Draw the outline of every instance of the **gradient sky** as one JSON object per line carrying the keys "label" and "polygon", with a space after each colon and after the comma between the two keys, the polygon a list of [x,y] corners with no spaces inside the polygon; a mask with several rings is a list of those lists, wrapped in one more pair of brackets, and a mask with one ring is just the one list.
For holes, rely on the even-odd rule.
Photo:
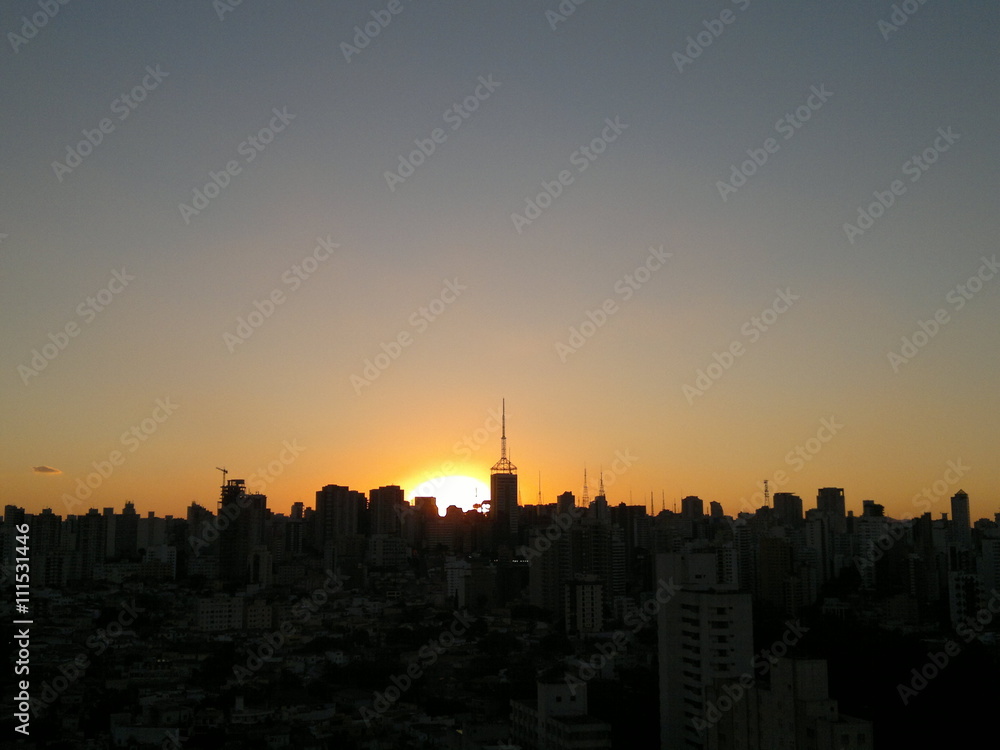
{"label": "gradient sky", "polygon": [[[120,462],[75,511],[135,503],[140,513],[181,514],[192,501],[215,507],[220,466],[243,478],[275,461],[281,473],[264,482],[270,508],[283,512],[330,482],[365,491],[386,483],[414,487],[441,472],[485,480],[500,451],[494,413],[506,397],[510,457],[520,470],[522,502],[553,498],[606,470],[610,502],[673,502],[690,493],[737,513],[765,478],[814,507],[817,487],[844,487],[849,510],[871,497],[897,516],[920,514],[912,498],[938,481],[937,516],[960,487],[970,494],[973,519],[1000,511],[997,447],[1000,273],[959,305],[957,290],[998,254],[998,4],[929,0],[892,30],[892,2],[586,2],[560,21],[557,0],[518,3],[401,1],[387,26],[347,60],[343,47],[387,2],[244,2],[223,14],[209,2],[70,2],[30,38],[16,39],[38,2],[4,3],[0,83],[0,297],[3,301],[2,502],[66,514],[63,497],[118,450]],[[234,160],[239,170],[198,215],[184,217],[179,206]],[[903,191],[853,243],[844,227],[898,179]],[[722,198],[718,184],[771,137],[778,146],[742,185]],[[511,219],[564,170],[573,181],[527,226]],[[391,190],[384,175],[441,127],[433,153]],[[556,347],[610,298],[614,312],[572,354]],[[113,128],[72,171],[54,168],[104,117]],[[282,303],[238,346],[225,339],[276,289]],[[698,396],[683,391],[735,341],[743,352]],[[370,385],[351,383],[401,332],[408,343]],[[888,359],[940,309],[948,316],[907,362]],[[671,256],[625,299],[626,278],[660,247]],[[319,237],[340,245],[294,286],[294,267],[312,254]],[[780,289],[799,297],[763,331],[750,332]],[[87,306],[121,269],[133,278],[99,313]],[[293,116],[261,151],[245,143],[273,121],[275,108]],[[812,88],[829,93],[794,131],[776,124],[808,102]],[[68,325],[77,332],[34,374],[31,360]],[[603,134],[616,137],[591,162],[577,151]],[[132,110],[118,99],[145,79],[150,88]],[[478,90],[483,98],[464,120],[451,108]],[[935,159],[914,183],[912,158],[928,149]],[[957,482],[946,481],[950,461],[962,468]]]}

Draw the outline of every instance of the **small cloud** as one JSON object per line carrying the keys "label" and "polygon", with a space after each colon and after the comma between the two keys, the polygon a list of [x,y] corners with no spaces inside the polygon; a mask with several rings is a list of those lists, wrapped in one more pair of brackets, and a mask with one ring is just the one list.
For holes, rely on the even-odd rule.
{"label": "small cloud", "polygon": [[56,468],[45,465],[31,467],[34,473],[45,474],[60,474],[63,472]]}

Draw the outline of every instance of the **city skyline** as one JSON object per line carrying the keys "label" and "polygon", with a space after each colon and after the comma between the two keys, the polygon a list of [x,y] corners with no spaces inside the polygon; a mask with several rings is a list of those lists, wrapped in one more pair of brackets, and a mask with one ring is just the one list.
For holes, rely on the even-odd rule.
{"label": "city skyline", "polygon": [[[622,476],[624,486],[608,492],[608,503],[643,506],[653,515],[662,510],[680,512],[680,500],[688,496],[699,496],[705,503],[718,502],[732,518],[743,512],[753,512],[777,493],[792,493],[807,503],[824,487],[844,487],[834,481],[803,492],[795,482],[843,426],[831,418],[822,420],[817,433],[784,455],[784,465],[754,482],[746,494],[736,498],[705,497],[694,488],[670,494],[650,488],[638,493],[628,483],[627,475],[641,459],[628,448],[616,450],[607,464],[591,465],[588,483],[586,463],[582,467],[578,485],[571,482],[557,490],[545,490],[544,472],[537,470],[533,484],[529,476],[516,489],[520,505],[553,504],[560,493],[571,492],[580,500],[594,497],[598,483],[612,488]],[[491,478],[473,458],[486,458],[494,433],[502,433],[503,410],[489,410],[485,424],[453,444],[450,455],[432,467],[410,475],[407,481],[377,479],[361,484],[338,478],[348,487],[367,493],[362,487],[400,486],[411,506],[416,496],[436,496],[441,516],[451,504],[469,511],[490,497]],[[991,506],[989,498],[977,498],[963,488],[976,485],[970,480],[972,468],[960,458],[946,462],[938,476],[901,503],[886,503],[883,498],[856,495],[847,488],[846,508],[860,516],[864,502],[873,501],[887,507],[887,515],[906,520],[930,511],[936,519],[949,512],[948,500],[957,492],[969,493],[972,519],[993,518],[1000,510],[1000,505]],[[100,490],[127,462],[128,456],[156,431],[155,427],[145,430],[142,424],[121,435],[122,447],[95,461],[69,485],[63,471],[45,464],[31,467],[33,473],[45,479],[62,479],[64,490],[55,501],[49,501],[34,509],[28,500],[28,512],[38,512],[44,507],[72,509],[83,507],[109,507],[106,502],[97,503],[97,497],[111,497]],[[296,440],[285,440],[275,458],[247,472],[232,471],[234,477],[246,479],[249,490],[267,495],[272,502],[279,502],[272,488],[288,487],[291,483],[281,481],[307,449]],[[204,498],[193,497],[187,502],[166,499],[168,510],[153,509],[159,515],[183,516],[190,502],[203,504]],[[312,501],[316,489],[331,482],[329,476],[306,490],[280,500],[283,505]],[[158,400],[164,420],[177,405]],[[142,497],[119,497],[117,504],[143,502]],[[496,443],[504,442],[498,454],[507,457],[506,441],[496,437]]]}
{"label": "city skyline", "polygon": [[862,8],[752,2],[584,4],[549,2],[527,8],[394,2],[368,5],[148,4],[137,7],[17,3],[3,22],[6,64],[0,80],[6,141],[0,173],[0,294],[4,300],[2,501],[36,512],[53,507],[98,467],[120,458],[84,505],[119,508],[127,501],[164,515],[214,500],[218,465],[245,479],[276,461],[282,469],[262,490],[275,508],[306,501],[330,481],[361,490],[395,483],[408,491],[439,474],[469,476],[487,485],[501,435],[494,415],[506,397],[510,459],[518,467],[521,502],[551,501],[565,490],[581,495],[584,466],[592,479],[626,455],[630,464],[607,486],[609,501],[659,506],[693,494],[734,514],[769,480],[772,492],[796,492],[808,506],[820,487],[842,487],[854,512],[869,498],[895,517],[919,516],[929,487],[936,518],[959,489],[967,491],[973,520],[1000,510],[1000,479],[995,468],[998,289],[994,176],[998,170],[995,34],[1000,18],[993,4],[878,3]]}

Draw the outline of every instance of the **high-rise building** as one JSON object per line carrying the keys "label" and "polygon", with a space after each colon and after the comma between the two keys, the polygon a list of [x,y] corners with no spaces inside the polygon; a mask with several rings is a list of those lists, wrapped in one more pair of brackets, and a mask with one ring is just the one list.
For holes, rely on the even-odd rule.
{"label": "high-rise building", "polygon": [[429,496],[414,497],[414,510],[423,517],[429,519],[436,519],[440,517],[437,505],[436,497]]}
{"label": "high-rise building", "polygon": [[697,729],[709,709],[707,691],[719,681],[737,682],[753,659],[752,608],[751,594],[738,592],[736,580],[720,580],[717,556],[712,552],[701,553],[661,554],[657,556],[657,578],[680,588],[661,606],[658,617],[661,741],[661,748],[706,748],[706,736]]}
{"label": "high-rise building", "polygon": [[361,526],[361,518],[368,504],[363,493],[351,490],[347,486],[327,485],[316,493],[316,511],[318,519],[316,530],[317,537],[316,544],[321,551],[326,543],[335,542],[340,538],[360,534]]}
{"label": "high-rise building", "polygon": [[564,584],[564,613],[566,630],[570,633],[592,633],[600,631],[603,626],[603,611],[604,607],[603,596],[603,583],[597,575],[577,575],[573,579]]}
{"label": "high-rise building", "polygon": [[805,524],[805,547],[810,560],[817,570],[819,584],[823,584],[834,577],[834,566],[833,543],[830,527],[829,517],[825,514],[814,509],[807,512]]}
{"label": "high-rise building", "polygon": [[790,526],[800,526],[803,520],[803,503],[801,498],[793,493],[779,492],[774,494],[773,499],[773,505],[775,513],[781,523]]}
{"label": "high-rise building", "polygon": [[122,512],[115,517],[114,535],[115,539],[115,556],[134,557],[137,552],[138,528],[139,516],[132,502],[128,501],[124,506]]}
{"label": "high-rise building", "polygon": [[315,542],[317,550],[322,554],[325,566],[347,575],[351,574],[363,560],[367,549],[367,543],[363,533],[364,527],[362,523],[366,514],[367,502],[364,493],[351,490],[347,486],[327,485],[316,493],[316,509]]}
{"label": "high-rise building", "polygon": [[505,422],[505,401],[502,408],[501,457],[491,469],[491,493],[489,517],[493,524],[495,542],[499,545],[512,546],[516,541],[518,533],[519,515],[518,488],[516,468],[507,457]]}
{"label": "high-rise building", "polygon": [[561,675],[544,678],[537,683],[538,692],[536,701],[511,700],[511,735],[516,745],[527,750],[599,750],[612,747],[610,724],[588,716],[587,683],[579,680],[571,684]]}
{"label": "high-rise building", "polygon": [[95,565],[104,562],[106,556],[107,544],[106,519],[97,509],[91,508],[86,515],[78,517],[76,548],[78,556],[80,577],[87,580],[92,578]]}
{"label": "high-rise building", "polygon": [[286,519],[281,527],[282,535],[282,540],[280,560],[285,561],[302,554],[303,550],[304,514],[304,502],[294,502],[291,507],[290,517]]}
{"label": "high-rise building", "polygon": [[863,508],[862,517],[884,517],[884,506],[877,503],[873,500],[867,499],[869,500],[863,500],[862,504]]}
{"label": "high-rise building", "polygon": [[710,690],[711,702],[717,709],[706,731],[707,746],[713,750],[773,750],[779,748],[793,748],[797,750],[819,750],[829,748],[841,750],[870,750],[873,746],[873,723],[840,713],[838,701],[829,696],[826,660],[782,658],[775,661],[768,680],[757,682],[749,672],[742,684],[720,683]]}
{"label": "high-rise building", "polygon": [[952,529],[952,542],[955,547],[961,550],[970,550],[972,546],[969,500],[968,494],[963,490],[959,490],[951,499]]}
{"label": "high-rise building", "polygon": [[687,519],[699,519],[704,516],[703,503],[702,499],[695,496],[688,496],[681,499],[681,517]]}
{"label": "high-rise building", "polygon": [[388,534],[398,534],[400,529],[400,521],[404,506],[404,492],[399,486],[392,485],[370,490],[368,502],[369,527],[371,534],[377,535]]}
{"label": "high-rise building", "polygon": [[228,524],[219,523],[219,575],[222,580],[238,583],[262,583],[269,580],[270,572],[262,568],[270,563],[270,554],[265,554],[264,523],[266,515],[266,496],[246,493],[244,479],[231,479],[222,486],[219,504],[219,516],[226,516]]}
{"label": "high-rise building", "polygon": [[817,495],[817,509],[826,513],[831,520],[831,531],[835,534],[844,534],[846,530],[846,506],[843,488],[819,488]]}

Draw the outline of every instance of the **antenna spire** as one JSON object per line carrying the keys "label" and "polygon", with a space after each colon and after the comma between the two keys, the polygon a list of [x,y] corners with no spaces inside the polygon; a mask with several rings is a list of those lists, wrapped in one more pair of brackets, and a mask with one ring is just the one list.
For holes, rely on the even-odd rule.
{"label": "antenna spire", "polygon": [[505,398],[502,401],[502,427],[501,450],[501,460],[507,460],[506,445],[505,418]]}
{"label": "antenna spire", "polygon": [[502,402],[502,425],[501,448],[501,456],[498,462],[491,469],[492,473],[512,474],[516,474],[516,467],[508,460],[507,452],[505,418],[505,398]]}
{"label": "antenna spire", "polygon": [[589,494],[587,480],[587,475],[586,466],[584,466],[584,479],[583,486],[582,503],[583,507],[588,507],[590,502],[589,498]]}

